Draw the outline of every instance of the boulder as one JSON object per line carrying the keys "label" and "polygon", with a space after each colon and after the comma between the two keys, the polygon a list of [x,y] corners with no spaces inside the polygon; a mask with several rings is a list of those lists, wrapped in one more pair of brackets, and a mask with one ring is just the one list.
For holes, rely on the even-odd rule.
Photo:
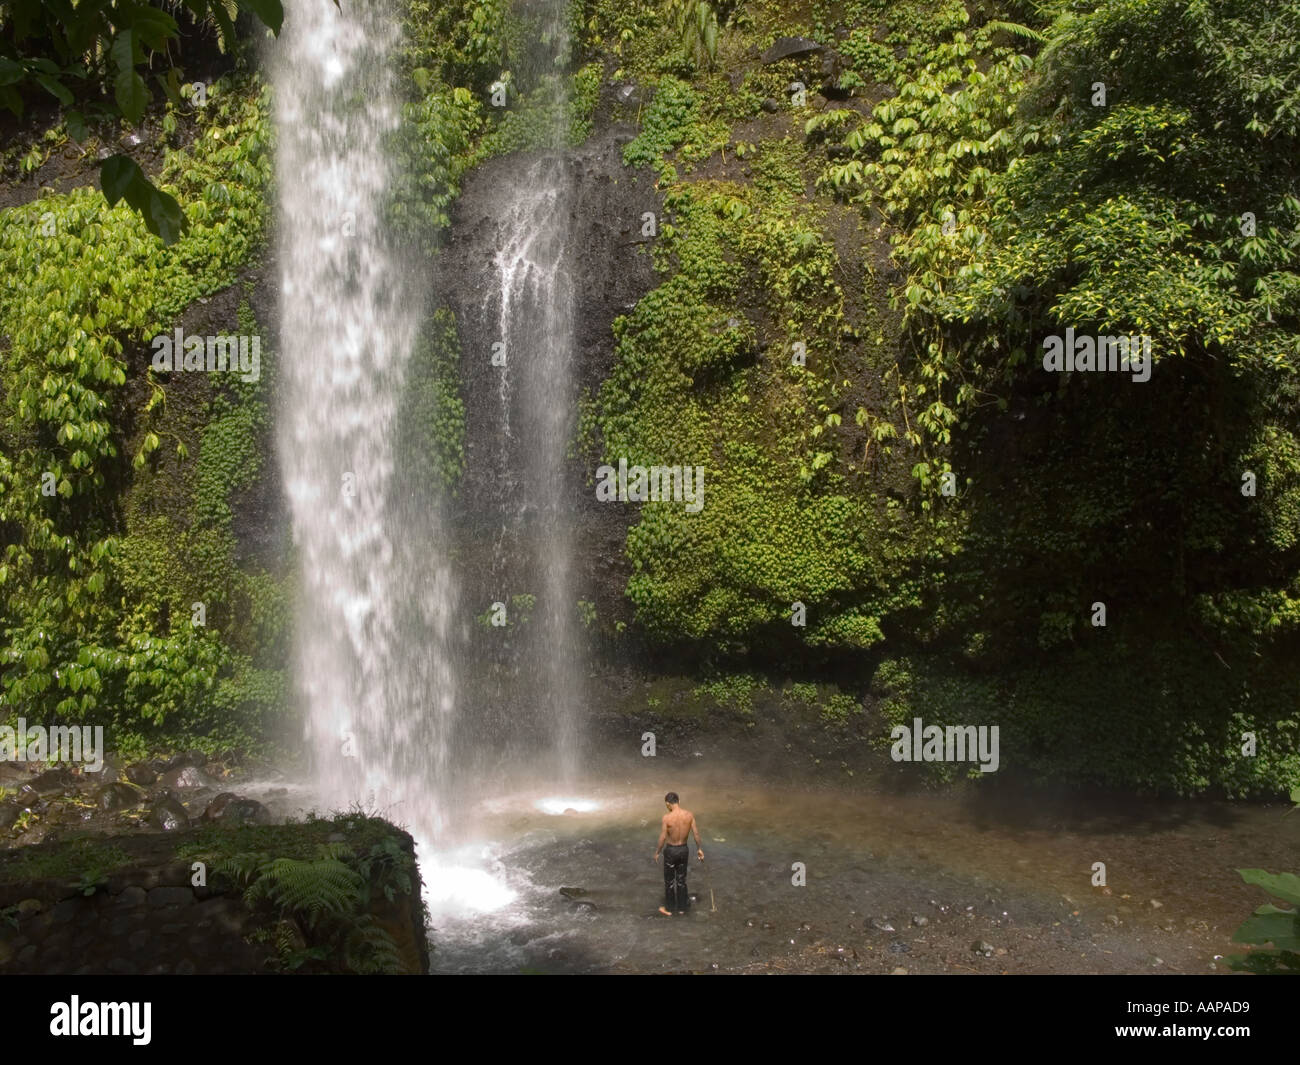
{"label": "boulder", "polygon": [[50,769],[29,780],[24,786],[22,791],[25,795],[29,793],[42,798],[62,794],[75,788],[78,779],[73,773],[65,769]]}
{"label": "boulder", "polygon": [[148,821],[150,826],[160,831],[167,832],[188,827],[189,821],[188,814],[180,802],[170,795],[165,795],[156,801],[149,810]]}
{"label": "boulder", "polygon": [[146,763],[136,763],[127,767],[125,771],[126,779],[132,783],[145,787],[153,786],[159,775]]}
{"label": "boulder", "polygon": [[221,818],[229,804],[238,799],[238,794],[231,792],[222,792],[209,802],[201,815],[204,820],[215,820]]}
{"label": "boulder", "polygon": [[107,812],[134,807],[140,803],[141,796],[137,789],[128,784],[121,782],[113,782],[102,785],[95,793],[94,799],[100,810]]}
{"label": "boulder", "polygon": [[236,797],[227,803],[217,817],[221,820],[232,823],[241,824],[269,824],[273,820],[270,811],[258,801],[248,798]]}
{"label": "boulder", "polygon": [[157,781],[158,786],[167,789],[186,789],[210,787],[215,783],[199,768],[188,765],[181,767],[170,769],[162,774]]}

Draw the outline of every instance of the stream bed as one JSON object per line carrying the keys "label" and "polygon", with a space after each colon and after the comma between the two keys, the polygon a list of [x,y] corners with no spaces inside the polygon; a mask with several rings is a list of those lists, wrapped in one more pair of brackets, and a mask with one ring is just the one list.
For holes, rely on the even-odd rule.
{"label": "stream bed", "polygon": [[[888,795],[858,789],[764,785],[739,769],[689,766],[672,773],[671,784],[700,823],[707,867],[692,856],[689,889],[697,899],[689,914],[667,918],[655,912],[663,896],[662,869],[651,860],[662,813],[663,767],[639,767],[620,780],[606,774],[553,793],[544,786],[517,788],[478,803],[459,825],[459,837],[421,863],[433,920],[434,972],[774,972],[987,973],[1224,972],[1232,932],[1266,898],[1236,875],[1236,868],[1292,869],[1300,849],[1300,817],[1287,817],[1287,805],[1006,798],[970,793]],[[1106,886],[1093,886],[1095,862],[1105,862]],[[804,886],[795,886],[794,862],[804,865]]]}

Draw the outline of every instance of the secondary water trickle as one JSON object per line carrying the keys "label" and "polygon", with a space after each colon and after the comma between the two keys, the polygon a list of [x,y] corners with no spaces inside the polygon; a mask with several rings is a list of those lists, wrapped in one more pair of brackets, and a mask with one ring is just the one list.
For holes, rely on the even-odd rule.
{"label": "secondary water trickle", "polygon": [[504,356],[499,385],[500,437],[495,459],[507,482],[494,568],[501,581],[518,582],[498,592],[515,609],[530,609],[531,638],[523,650],[536,664],[535,719],[549,722],[560,780],[571,781],[576,767],[576,717],[582,697],[574,630],[578,610],[570,580],[572,539],[564,482],[566,450],[573,431],[575,410],[572,365],[574,292],[567,258],[570,185],[565,157],[548,152],[519,167],[506,211],[499,220],[498,249],[494,259],[495,290],[489,292],[484,312],[495,313],[495,326]]}

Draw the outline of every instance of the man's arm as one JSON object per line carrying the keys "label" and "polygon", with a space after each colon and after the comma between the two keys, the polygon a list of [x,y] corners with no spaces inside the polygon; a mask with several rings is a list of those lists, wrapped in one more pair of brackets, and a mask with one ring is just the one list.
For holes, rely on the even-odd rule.
{"label": "man's arm", "polygon": [[704,861],[704,857],[701,845],[700,836],[696,819],[692,816],[691,827],[697,847],[698,860]]}
{"label": "man's arm", "polygon": [[668,827],[666,815],[661,822],[661,830],[654,854],[654,860],[657,864],[660,857],[660,853],[666,841]]}

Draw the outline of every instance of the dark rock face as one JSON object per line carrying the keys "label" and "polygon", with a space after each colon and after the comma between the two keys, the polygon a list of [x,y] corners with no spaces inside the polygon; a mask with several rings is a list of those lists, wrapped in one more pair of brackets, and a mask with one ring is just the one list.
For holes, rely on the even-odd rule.
{"label": "dark rock face", "polygon": [[[533,458],[519,429],[539,419],[529,391],[511,376],[512,388],[504,389],[501,367],[491,365],[492,346],[502,339],[500,279],[495,261],[507,238],[508,219],[518,203],[531,167],[545,157],[529,154],[491,159],[468,175],[453,211],[450,243],[438,256],[431,288],[455,315],[461,351],[460,374],[465,411],[464,474],[448,514],[459,555],[458,577],[463,616],[476,617],[492,602],[544,591],[537,563],[539,545],[559,534],[569,546],[569,595],[594,604],[598,618],[616,618],[626,611],[623,593],[631,569],[622,552],[628,526],[638,519],[635,507],[597,502],[593,485],[594,465],[586,454],[572,454],[557,479],[560,498],[549,503],[565,525],[562,531],[520,502],[528,498],[523,479]],[[666,221],[652,173],[624,166],[621,149],[638,131],[633,125],[613,123],[599,128],[585,144],[554,157],[566,190],[556,209],[563,266],[573,291],[573,331],[568,353],[566,409],[574,415],[573,436],[582,390],[608,378],[614,364],[613,322],[658,283],[652,259],[655,236],[646,234],[646,213],[653,214],[657,226]],[[527,691],[502,694],[495,689],[476,696],[481,710],[474,727],[482,733],[522,744],[537,715],[523,712]],[[507,630],[498,644],[504,671],[527,659],[526,631]],[[509,340],[520,349],[510,372],[523,373],[529,356],[527,328]]]}
{"label": "dark rock face", "polygon": [[777,39],[769,49],[762,54],[761,61],[765,64],[772,64],[785,59],[802,57],[823,52],[825,47],[807,38],[797,37],[782,37]]}
{"label": "dark rock face", "polygon": [[132,783],[148,788],[156,782],[158,774],[148,765],[144,763],[137,763],[127,767],[125,771],[126,779]]}

